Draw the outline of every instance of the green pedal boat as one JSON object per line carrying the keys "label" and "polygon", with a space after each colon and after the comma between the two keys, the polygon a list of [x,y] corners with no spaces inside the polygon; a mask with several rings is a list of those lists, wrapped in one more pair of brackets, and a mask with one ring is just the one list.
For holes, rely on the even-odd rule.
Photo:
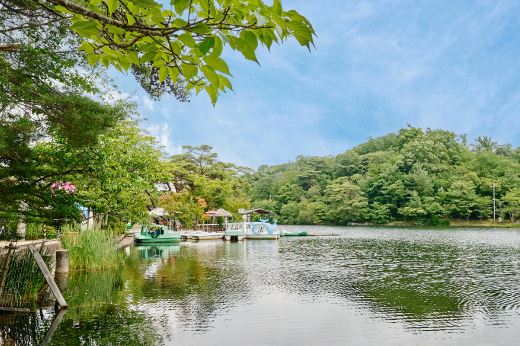
{"label": "green pedal boat", "polygon": [[300,231],[289,232],[284,230],[283,229],[281,233],[280,231],[280,235],[281,237],[286,236],[306,236],[309,234],[305,231],[299,232]]}
{"label": "green pedal boat", "polygon": [[180,232],[169,230],[167,226],[154,225],[150,227],[142,226],[140,234],[135,234],[135,243],[162,243],[181,242],[181,237]]}

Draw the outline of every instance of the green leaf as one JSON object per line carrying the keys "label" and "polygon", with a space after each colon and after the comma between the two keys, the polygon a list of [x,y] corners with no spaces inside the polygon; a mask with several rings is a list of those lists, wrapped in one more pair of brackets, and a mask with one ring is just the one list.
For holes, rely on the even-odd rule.
{"label": "green leaf", "polygon": [[268,23],[269,21],[267,18],[259,14],[258,9],[253,12],[254,11],[250,11],[250,14],[255,16],[257,20],[257,25],[262,26]]}
{"label": "green leaf", "polygon": [[106,67],[110,66],[109,65],[109,62],[106,56],[102,56],[101,58],[100,56],[100,60],[102,64]]}
{"label": "green leaf", "polygon": [[215,70],[225,73],[231,76],[229,69],[226,63],[223,59],[219,58],[215,59],[205,59],[206,63],[210,66]]}
{"label": "green leaf", "polygon": [[166,66],[162,66],[159,70],[159,80],[161,84],[168,76],[169,72],[168,73],[168,68]]}
{"label": "green leaf", "polygon": [[204,34],[210,32],[210,30],[206,24],[204,23],[199,23],[197,24],[191,28],[191,31],[198,34]]}
{"label": "green leaf", "polygon": [[152,0],[133,0],[133,3],[140,8],[145,8],[150,9],[156,7],[161,7],[161,5]]}
{"label": "green leaf", "polygon": [[107,0],[107,4],[110,15],[111,14],[118,9],[119,5],[119,1],[117,0]]}
{"label": "green leaf", "polygon": [[172,2],[171,2],[174,6],[175,11],[179,14],[182,15],[183,11],[189,6],[190,2],[190,0],[172,0]]}
{"label": "green leaf", "polygon": [[76,21],[74,24],[69,27],[69,29],[77,29],[88,30],[96,28],[97,24],[96,22],[90,21]]}
{"label": "green leaf", "polygon": [[256,36],[250,31],[242,31],[240,34],[240,38],[241,38],[247,42],[253,49],[254,50],[256,50],[258,45],[258,41]]}
{"label": "green leaf", "polygon": [[306,38],[305,38],[297,33],[293,33],[293,35],[297,40],[300,44],[301,46],[305,46],[309,48],[310,51],[309,42]]}
{"label": "green leaf", "polygon": [[280,16],[276,15],[272,15],[271,17],[273,21],[281,27],[281,29],[285,29],[287,25],[286,23]]}
{"label": "green leaf", "polygon": [[227,37],[228,36],[221,33],[219,33],[220,36],[223,42],[228,43],[230,43],[229,38]]}
{"label": "green leaf", "polygon": [[159,51],[159,47],[157,46],[156,42],[152,42],[154,43],[143,44],[145,45],[141,44],[139,47],[139,50],[142,51]]}
{"label": "green leaf", "polygon": [[127,6],[130,11],[135,15],[139,15],[140,11],[139,12],[139,7],[135,5],[131,2],[128,2]]}
{"label": "green leaf", "polygon": [[218,58],[221,54],[223,49],[223,46],[222,41],[220,37],[216,36],[215,39],[215,43],[213,47],[213,49],[209,56],[213,59],[214,59]]}
{"label": "green leaf", "polygon": [[291,20],[296,21],[298,21],[306,23],[311,23],[305,17],[301,15],[297,12],[295,10],[291,10],[287,12]]}
{"label": "green leaf", "polygon": [[174,67],[172,67],[168,68],[168,69],[171,80],[175,83],[177,82],[178,78],[178,73],[179,75],[178,69]]}
{"label": "green leaf", "polygon": [[231,48],[235,50],[239,50],[244,56],[246,59],[257,62],[259,64],[256,58],[256,56],[253,48],[244,40],[243,39],[234,37],[235,36],[228,35],[229,41],[230,39],[230,44]]}
{"label": "green leaf", "polygon": [[215,105],[217,101],[218,95],[216,89],[211,85],[207,85],[205,88],[206,92],[207,92],[211,99],[212,104]]}
{"label": "green leaf", "polygon": [[200,50],[202,54],[206,55],[209,51],[214,46],[215,42],[215,38],[211,37],[207,38],[203,41],[203,42],[199,44],[199,50]]}
{"label": "green leaf", "polygon": [[178,27],[183,27],[187,25],[187,22],[184,20],[180,18],[176,19],[172,22],[173,26]]}
{"label": "green leaf", "polygon": [[186,80],[188,80],[195,77],[198,73],[198,69],[197,66],[193,65],[185,65],[183,64],[181,68],[184,76]]}
{"label": "green leaf", "polygon": [[218,88],[219,86],[219,78],[217,74],[210,66],[204,65],[202,67],[201,65],[201,70],[210,83],[216,87],[214,88]]}
{"label": "green leaf", "polygon": [[82,42],[81,46],[77,49],[85,51],[85,53],[91,53],[95,50],[89,42]]}
{"label": "green leaf", "polygon": [[75,14],[75,13],[70,11],[65,7],[61,6],[57,6],[53,9],[59,10],[58,11],[70,14]]}
{"label": "green leaf", "polygon": [[148,52],[142,56],[140,60],[140,64],[141,64],[154,60],[154,59],[157,54],[157,52]]}
{"label": "green leaf", "polygon": [[131,64],[127,58],[127,56],[120,56],[119,58],[118,56],[118,61],[119,65],[125,69],[126,72],[131,66]]}
{"label": "green leaf", "polygon": [[123,35],[127,32],[125,30],[111,25],[107,25],[107,28],[110,33],[121,35]]}
{"label": "green leaf", "polygon": [[194,48],[196,47],[196,43],[192,36],[188,33],[184,33],[184,34],[179,35],[178,39],[182,42],[188,47],[190,48]]}
{"label": "green leaf", "polygon": [[313,39],[312,38],[312,34],[308,27],[304,23],[296,21],[291,21],[287,23],[287,26],[295,33],[296,33],[304,38],[308,41],[312,43]]}
{"label": "green leaf", "polygon": [[263,34],[264,38],[265,39],[268,35],[274,42],[278,43],[278,39],[272,29],[262,29]]}
{"label": "green leaf", "polygon": [[88,59],[90,66],[92,66],[96,64],[100,57],[99,55],[95,54],[90,54],[89,56],[88,54]]}
{"label": "green leaf", "polygon": [[196,85],[192,83],[188,83],[187,87],[186,88],[187,91],[189,91],[196,86]]}
{"label": "green leaf", "polygon": [[219,74],[219,78],[220,86],[221,90],[225,91],[223,87],[227,87],[231,90],[233,90],[230,82],[227,77],[220,75]]}
{"label": "green leaf", "polygon": [[140,61],[139,63],[138,53],[135,51],[127,51],[126,56],[130,62],[135,64],[139,65]]}
{"label": "green leaf", "polygon": [[173,53],[179,56],[182,54],[182,44],[177,41],[172,44]]}

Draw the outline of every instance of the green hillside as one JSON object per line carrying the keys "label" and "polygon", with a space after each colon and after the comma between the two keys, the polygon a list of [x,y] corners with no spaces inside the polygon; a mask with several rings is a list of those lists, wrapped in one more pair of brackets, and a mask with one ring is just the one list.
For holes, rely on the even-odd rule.
{"label": "green hillside", "polygon": [[492,185],[496,185],[497,216],[514,219],[520,215],[520,148],[513,149],[510,144],[500,145],[487,137],[479,137],[474,144],[468,144],[465,135],[458,135],[449,131],[414,128],[410,126],[395,133],[372,139],[337,156],[314,157],[298,156],[296,161],[274,166],[263,165],[250,177],[252,206],[262,207],[276,211],[280,217],[279,223],[290,224],[323,224],[342,225],[352,222],[364,222],[385,223],[395,220],[412,221],[417,224],[438,225],[441,218],[480,219],[493,216]]}

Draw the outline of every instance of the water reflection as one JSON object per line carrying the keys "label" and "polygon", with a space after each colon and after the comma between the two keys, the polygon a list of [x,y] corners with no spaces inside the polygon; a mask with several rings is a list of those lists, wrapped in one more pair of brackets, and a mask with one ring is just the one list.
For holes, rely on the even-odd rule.
{"label": "water reflection", "polygon": [[[141,345],[208,344],[212,345],[273,344],[295,345],[324,343],[331,344],[473,344],[484,341],[493,344],[514,344],[520,335],[520,236],[519,231],[452,229],[333,228],[341,237],[284,238],[278,241],[258,240],[239,242],[210,241],[160,246],[154,245],[137,246],[128,251],[123,268],[108,272],[71,275],[65,297],[71,307],[53,335],[50,345],[95,345],[124,344]],[[43,319],[36,314],[19,316],[1,324],[0,337],[8,337],[21,346],[42,339],[54,316],[50,310]],[[314,233],[331,233],[331,228],[307,227]]]}

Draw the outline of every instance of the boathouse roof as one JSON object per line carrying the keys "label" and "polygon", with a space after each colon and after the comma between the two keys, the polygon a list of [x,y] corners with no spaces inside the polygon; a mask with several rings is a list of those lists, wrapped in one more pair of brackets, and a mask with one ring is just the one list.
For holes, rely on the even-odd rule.
{"label": "boathouse roof", "polygon": [[263,214],[275,214],[274,212],[270,211],[260,208],[254,208],[256,209],[245,210],[243,209],[239,209],[238,212],[240,214],[250,214],[254,213]]}

